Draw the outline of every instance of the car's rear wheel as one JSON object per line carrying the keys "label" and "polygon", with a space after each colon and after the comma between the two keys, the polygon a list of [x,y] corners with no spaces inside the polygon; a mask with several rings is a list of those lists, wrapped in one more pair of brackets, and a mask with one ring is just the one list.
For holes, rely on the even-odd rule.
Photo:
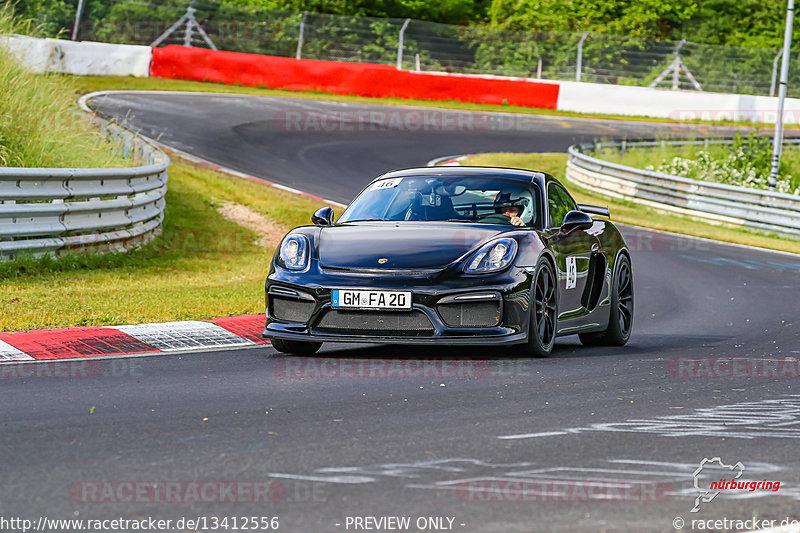
{"label": "car's rear wheel", "polygon": [[319,342],[295,341],[278,339],[272,339],[271,344],[278,352],[301,355],[311,355],[317,352],[323,344]]}
{"label": "car's rear wheel", "polygon": [[624,346],[628,341],[632,330],[634,306],[633,277],[630,261],[626,255],[620,255],[617,261],[616,272],[612,283],[611,305],[608,328],[604,331],[595,333],[578,334],[582,344],[590,346]]}
{"label": "car's rear wheel", "polygon": [[532,297],[528,341],[526,345],[527,354],[536,357],[548,357],[552,351],[555,340],[557,328],[557,291],[556,278],[552,267],[547,259],[541,258],[536,267]]}

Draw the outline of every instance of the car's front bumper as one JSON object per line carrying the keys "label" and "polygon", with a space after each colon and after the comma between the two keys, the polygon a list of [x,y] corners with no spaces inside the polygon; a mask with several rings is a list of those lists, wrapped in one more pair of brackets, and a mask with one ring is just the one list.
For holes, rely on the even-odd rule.
{"label": "car's front bumper", "polygon": [[274,339],[317,342],[360,343],[428,345],[434,344],[451,345],[511,345],[525,342],[527,338],[527,333],[520,333],[501,335],[479,336],[436,336],[420,337],[342,334],[304,333],[300,334],[269,326],[264,330],[263,337],[267,339]]}
{"label": "car's front bumper", "polygon": [[[366,276],[360,273],[322,271],[318,269],[300,274],[283,271],[272,271],[266,282],[267,300],[267,321],[263,336],[268,339],[320,342],[471,345],[505,345],[526,342],[529,319],[529,300],[532,269],[513,267],[505,272],[488,276],[448,276],[443,273],[419,275]],[[333,309],[331,305],[331,290],[350,288],[385,290],[403,290],[412,292],[412,311],[405,313],[408,319],[398,320],[396,311],[360,311],[354,321],[358,323],[358,327],[331,328],[347,311]],[[443,307],[457,299],[462,302],[464,296],[496,294],[500,306],[499,319],[495,325],[456,326],[447,323],[443,317]],[[275,315],[270,299],[291,298],[290,293],[296,293],[298,302],[310,310],[306,319],[288,320]],[[396,330],[388,329],[393,320],[400,324]],[[380,328],[370,329],[376,320],[381,323]],[[416,317],[412,322],[409,317],[412,313]]]}

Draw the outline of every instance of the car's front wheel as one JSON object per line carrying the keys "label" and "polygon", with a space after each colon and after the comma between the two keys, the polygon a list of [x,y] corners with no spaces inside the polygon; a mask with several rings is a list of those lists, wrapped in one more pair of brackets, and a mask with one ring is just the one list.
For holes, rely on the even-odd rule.
{"label": "car's front wheel", "polygon": [[319,342],[295,341],[278,339],[272,339],[271,344],[278,352],[291,354],[304,355],[311,355],[317,352],[323,344]]}
{"label": "car's front wheel", "polygon": [[609,324],[605,331],[594,333],[579,334],[581,343],[588,346],[624,346],[628,341],[632,330],[634,302],[633,293],[633,276],[630,261],[626,255],[620,255],[617,261],[616,271],[611,290],[611,307],[609,315]]}
{"label": "car's front wheel", "polygon": [[554,270],[547,259],[543,258],[538,263],[535,270],[534,285],[532,289],[532,297],[528,341],[526,345],[527,354],[536,357],[548,357],[552,351],[557,333],[557,288]]}

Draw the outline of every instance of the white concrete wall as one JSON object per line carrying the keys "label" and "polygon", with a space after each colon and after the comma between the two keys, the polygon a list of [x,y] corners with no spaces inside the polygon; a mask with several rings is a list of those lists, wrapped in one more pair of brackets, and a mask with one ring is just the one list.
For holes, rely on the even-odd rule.
{"label": "white concrete wall", "polygon": [[5,35],[0,38],[0,45],[9,50],[19,58],[24,65],[35,72],[56,72],[81,75],[128,76],[149,77],[150,64],[152,57],[152,49],[147,46],[124,45],[83,41],[79,42],[56,39],[41,39],[18,35]]}
{"label": "white concrete wall", "polygon": [[29,69],[38,73],[45,72],[49,57],[51,54],[52,48],[47,39],[38,39],[21,35],[8,34],[0,36],[0,46],[5,50],[16,57],[19,61]]}
{"label": "white concrete wall", "polygon": [[[599,84],[561,81],[557,109],[567,111],[671,118],[678,120],[700,119],[707,120],[748,120],[762,122],[774,122],[777,111],[777,98],[762,96],[728,94],[688,91],[674,91],[667,89],[653,89],[642,87]],[[800,99],[786,98],[784,118],[786,123],[796,124],[800,123]]]}

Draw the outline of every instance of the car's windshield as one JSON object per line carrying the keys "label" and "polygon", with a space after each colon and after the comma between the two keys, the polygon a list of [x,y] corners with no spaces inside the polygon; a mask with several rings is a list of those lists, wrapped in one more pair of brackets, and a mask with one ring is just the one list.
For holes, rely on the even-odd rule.
{"label": "car's windshield", "polygon": [[384,179],[374,182],[353,201],[339,219],[339,223],[367,220],[390,221],[448,221],[461,222],[510,223],[511,217],[518,216],[527,227],[538,227],[540,223],[539,191],[537,184],[493,176],[410,176]]}

